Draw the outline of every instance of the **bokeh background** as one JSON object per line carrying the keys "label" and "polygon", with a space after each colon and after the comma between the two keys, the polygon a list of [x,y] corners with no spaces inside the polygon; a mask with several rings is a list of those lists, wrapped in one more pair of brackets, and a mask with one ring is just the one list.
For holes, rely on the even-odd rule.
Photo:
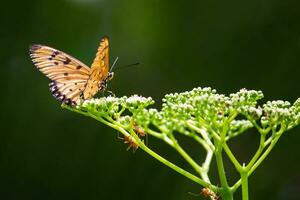
{"label": "bokeh background", "polygon": [[[1,55],[1,116],[0,151],[0,198],[7,200],[21,199],[48,200],[145,199],[170,199],[174,200],[201,199],[187,193],[200,191],[199,186],[169,169],[139,150],[135,153],[125,151],[126,147],[118,138],[115,131],[89,118],[61,109],[59,104],[48,91],[48,81],[32,64],[28,54],[28,45],[35,43],[46,44],[69,53],[89,65],[92,61],[100,39],[104,34],[111,38],[111,60],[119,56],[118,67],[139,61],[141,66],[116,71],[114,80],[109,83],[109,88],[118,96],[136,94],[153,97],[158,108],[164,94],[185,91],[200,86],[209,86],[216,89],[221,93],[230,94],[242,88],[263,90],[266,98],[262,101],[280,99],[294,102],[300,95],[300,1],[290,0],[203,1],[199,0],[190,1],[132,0],[72,0],[50,1],[33,0],[29,1],[1,1]],[[300,198],[300,126],[284,135],[272,153],[250,178],[250,199],[295,200]],[[238,158],[246,161],[256,148],[258,140],[257,134],[250,132],[233,143],[232,147]],[[149,143],[164,154],[184,166],[183,161],[170,149],[149,137]],[[203,158],[203,152],[193,145],[187,150],[195,152],[193,157],[200,162]],[[232,169],[227,171],[233,182],[235,175]]]}

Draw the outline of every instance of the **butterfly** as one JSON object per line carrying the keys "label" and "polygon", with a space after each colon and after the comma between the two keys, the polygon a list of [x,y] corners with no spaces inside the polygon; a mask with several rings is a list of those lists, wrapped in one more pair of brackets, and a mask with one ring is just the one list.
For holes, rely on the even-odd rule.
{"label": "butterfly", "polygon": [[77,105],[80,101],[92,98],[98,91],[103,92],[106,88],[108,81],[113,78],[113,72],[109,71],[109,38],[106,36],[101,39],[99,47],[97,51],[96,56],[90,68],[75,58],[61,51],[44,45],[35,44],[30,46],[29,50],[31,59],[38,70],[48,77],[51,81],[49,84],[50,91],[55,98],[61,102],[68,105]]}

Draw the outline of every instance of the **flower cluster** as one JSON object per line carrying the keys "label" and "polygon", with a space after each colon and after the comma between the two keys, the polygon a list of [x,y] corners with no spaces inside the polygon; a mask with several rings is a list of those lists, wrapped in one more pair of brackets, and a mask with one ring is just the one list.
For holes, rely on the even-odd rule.
{"label": "flower cluster", "polygon": [[[252,127],[257,123],[261,124],[262,128],[273,127],[285,123],[287,127],[291,128],[299,123],[300,119],[300,102],[299,98],[293,105],[286,101],[269,101],[260,107],[257,101],[263,98],[263,93],[259,91],[242,89],[236,93],[231,94],[227,96],[223,94],[218,94],[215,90],[208,87],[203,88],[199,87],[187,92],[168,94],[164,97],[161,111],[153,108],[148,109],[147,107],[155,103],[150,97],[147,98],[136,95],[129,97],[124,96],[120,98],[110,96],[97,99],[86,100],[81,104],[77,106],[77,109],[88,112],[94,113],[98,116],[108,116],[127,124],[132,119],[140,126],[146,128],[151,124],[167,132],[171,132],[175,131],[186,134],[189,130],[188,122],[192,122],[198,126],[203,128],[208,127],[212,130],[216,130],[230,119],[228,134],[232,136],[237,135]],[[132,115],[122,115],[126,109]],[[243,116],[244,119],[236,119],[236,116]]]}
{"label": "flower cluster", "polygon": [[93,113],[97,113],[101,116],[102,115],[114,116],[115,115],[122,110],[127,109],[131,112],[134,113],[137,111],[141,110],[154,103],[154,101],[149,97],[147,98],[136,95],[132,95],[134,96],[128,97],[125,96],[120,98],[110,96],[97,99],[93,99],[87,100],[76,106],[76,109],[84,111],[92,111]]}

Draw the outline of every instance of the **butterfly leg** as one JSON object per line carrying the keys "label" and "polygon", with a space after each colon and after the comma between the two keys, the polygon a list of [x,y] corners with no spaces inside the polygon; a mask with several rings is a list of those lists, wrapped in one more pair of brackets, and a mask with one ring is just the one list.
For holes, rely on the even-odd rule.
{"label": "butterfly leg", "polygon": [[116,97],[116,96],[112,91],[108,90],[106,92],[111,95],[111,96]]}

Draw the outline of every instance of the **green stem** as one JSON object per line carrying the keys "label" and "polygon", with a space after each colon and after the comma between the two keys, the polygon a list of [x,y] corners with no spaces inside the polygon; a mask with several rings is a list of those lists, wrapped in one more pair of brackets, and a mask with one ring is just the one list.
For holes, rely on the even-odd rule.
{"label": "green stem", "polygon": [[260,140],[260,144],[258,149],[255,154],[246,167],[248,171],[251,167],[252,167],[262,153],[264,148],[265,148],[265,143],[264,145],[265,139],[266,134],[265,136],[265,134],[261,134]]}
{"label": "green stem", "polygon": [[261,164],[271,151],[274,147],[278,141],[281,135],[278,135],[278,136],[274,138],[274,139],[271,143],[270,145],[262,155],[253,166],[249,171],[249,173],[247,174],[251,175],[254,170]]}
{"label": "green stem", "polygon": [[222,195],[222,199],[226,200],[233,199],[233,192],[229,186],[227,181],[226,174],[223,161],[223,157],[222,153],[223,151],[223,147],[226,146],[225,140],[227,132],[229,127],[228,128],[229,123],[233,120],[236,115],[235,112],[223,125],[222,132],[221,130],[220,136],[220,140],[214,137],[214,142],[216,147],[215,152],[217,167],[220,180],[222,188],[221,195]]}
{"label": "green stem", "polygon": [[240,172],[242,184],[242,200],[247,200],[249,199],[248,192],[248,179],[247,170],[242,170],[241,174]]}
{"label": "green stem", "polygon": [[[189,128],[195,131],[200,134],[209,146],[211,150],[214,150],[215,148],[208,135],[205,129],[202,129],[196,126],[190,121],[186,123]],[[218,137],[217,139],[219,140],[220,139],[218,135],[217,137]]]}
{"label": "green stem", "polygon": [[213,156],[213,152],[209,146],[204,139],[200,138],[197,134],[193,133],[192,134],[188,136],[192,137],[197,142],[206,150],[207,154],[205,160],[202,164],[201,168],[202,168],[201,172],[201,176],[203,180],[210,183],[210,180],[208,174],[211,161]]}
{"label": "green stem", "polygon": [[202,168],[189,156],[179,144],[173,135],[171,135],[171,140],[173,141],[173,145],[172,147],[187,161],[201,177],[202,173]]}
{"label": "green stem", "polygon": [[[208,187],[212,188],[212,190],[216,191],[220,190],[217,187],[209,183],[204,181],[196,176],[185,170],[179,167],[171,162],[167,160],[150,149],[145,145],[144,144],[132,130],[131,134],[135,136],[134,138],[138,143],[139,147],[153,157],[167,166],[171,168],[184,176],[197,183],[203,186],[204,187]],[[68,106],[62,105],[62,107],[70,110],[84,115],[96,119],[96,120],[105,124],[112,128],[113,128],[119,131],[123,134],[127,136],[131,135],[124,129],[116,122],[115,121],[116,124],[111,123],[107,121],[100,117],[75,109],[72,108]]]}
{"label": "green stem", "polygon": [[245,116],[253,125],[260,133],[264,131],[264,129],[263,129],[258,125],[256,121],[251,118],[251,117],[247,115]]}
{"label": "green stem", "polygon": [[231,151],[226,142],[224,142],[223,146],[224,150],[226,153],[228,157],[231,161],[237,170],[238,171],[240,171],[241,167],[242,167]]}
{"label": "green stem", "polygon": [[159,133],[148,128],[149,129],[144,130],[147,132],[145,133],[148,133],[153,136],[159,139],[161,139],[165,141],[165,142],[171,146],[173,146],[173,142],[166,134],[160,133]]}
{"label": "green stem", "polygon": [[222,188],[223,187],[228,187],[228,185],[225,172],[223,160],[222,155],[222,149],[221,145],[218,145],[218,146],[215,151],[216,160],[218,171],[219,176]]}
{"label": "green stem", "polygon": [[220,190],[215,186],[209,183],[204,181],[196,176],[185,170],[181,168],[159,155],[155,152],[147,147],[139,138],[135,133],[133,130],[130,130],[131,135],[132,135],[138,144],[140,148],[153,157],[164,164],[181,174],[193,181],[203,186],[204,187],[208,187],[215,191],[216,191]]}
{"label": "green stem", "polygon": [[273,136],[271,136],[264,142],[264,146],[265,146],[269,145],[272,141],[273,140]]}
{"label": "green stem", "polygon": [[[171,139],[165,134],[157,133],[157,132],[150,129],[147,129],[147,132],[152,135],[160,139],[162,139],[168,144],[171,146],[185,159],[206,182],[210,182],[208,178],[209,177],[203,176],[201,165],[200,167],[184,150],[178,143],[174,136],[171,137]],[[199,138],[200,139],[202,140],[203,139]],[[205,144],[206,143],[202,144],[205,145]]]}
{"label": "green stem", "polygon": [[226,123],[224,123],[224,126],[220,135],[221,137],[221,139],[220,140],[214,139],[215,145],[216,146],[215,153],[217,166],[220,179],[221,185],[223,188],[227,188],[228,186],[227,180],[224,167],[222,152],[223,150],[223,145],[225,142],[225,138],[227,130],[227,128],[228,128]]}
{"label": "green stem", "polygon": [[[269,154],[276,144],[284,131],[286,130],[286,125],[284,124],[282,124],[281,129],[275,134],[274,138],[271,142],[271,143],[268,147],[263,153],[260,157],[253,165],[249,170],[247,173],[248,178],[256,169],[264,160]],[[234,190],[235,192],[242,183],[242,181],[240,180],[236,182],[232,188],[233,192]]]}
{"label": "green stem", "polygon": [[[150,149],[141,142],[141,144],[139,141],[139,147],[147,153],[162,163],[174,170],[186,177],[195,182],[203,186],[204,187],[211,187],[211,184],[210,184],[206,182],[194,175],[179,167],[171,162],[167,160]],[[216,187],[215,190],[217,189]]]}
{"label": "green stem", "polygon": [[130,135],[125,129],[121,128],[121,126],[120,125],[116,125],[103,119],[102,117],[99,117],[95,115],[89,113],[76,109],[73,108],[65,105],[63,104],[62,103],[62,107],[72,111],[75,112],[82,114],[82,115],[90,117],[102,123],[106,124],[106,125],[119,131],[123,134],[127,136],[131,136]]}
{"label": "green stem", "polygon": [[163,139],[163,135],[160,133],[152,130],[148,128],[144,130],[146,131],[146,133],[151,135],[159,139]]}
{"label": "green stem", "polygon": [[210,183],[210,180],[208,174],[210,166],[213,156],[213,151],[209,150],[208,149],[207,154],[205,160],[202,165],[202,171],[201,176],[203,179],[205,181]]}
{"label": "green stem", "polygon": [[[233,192],[229,186],[228,185],[226,176],[224,166],[222,154],[222,148],[221,141],[218,141],[216,147],[215,154],[217,166],[219,176],[221,184],[222,192],[221,190],[221,195],[223,200],[232,200],[233,198]],[[216,139],[215,140],[216,142]]]}
{"label": "green stem", "polygon": [[203,148],[207,151],[211,151],[211,148],[210,147],[204,139],[200,138],[197,134],[194,133],[189,136],[191,137],[202,146],[203,146]]}

